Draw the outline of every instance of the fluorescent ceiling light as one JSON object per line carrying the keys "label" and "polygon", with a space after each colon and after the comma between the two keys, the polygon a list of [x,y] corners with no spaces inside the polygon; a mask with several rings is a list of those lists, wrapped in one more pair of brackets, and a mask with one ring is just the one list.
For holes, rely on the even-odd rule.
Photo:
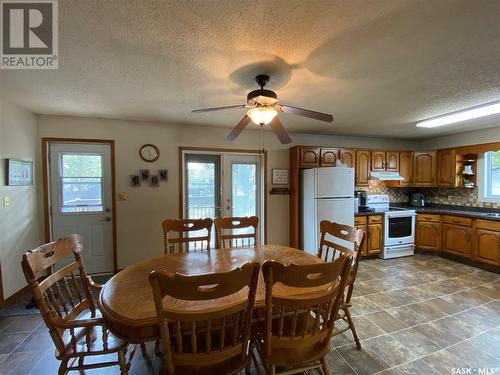
{"label": "fluorescent ceiling light", "polygon": [[416,124],[417,127],[432,128],[446,125],[456,123],[500,113],[500,102],[496,102],[473,108],[449,114],[431,119],[425,120]]}

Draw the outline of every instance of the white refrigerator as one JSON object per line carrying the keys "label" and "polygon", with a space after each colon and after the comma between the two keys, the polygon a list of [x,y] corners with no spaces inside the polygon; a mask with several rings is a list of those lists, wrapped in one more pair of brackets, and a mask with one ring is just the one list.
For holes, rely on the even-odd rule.
{"label": "white refrigerator", "polygon": [[[301,248],[313,254],[317,253],[319,247],[320,235],[320,222],[323,220],[333,221],[342,224],[354,226],[354,169],[345,167],[326,167],[324,168],[305,169],[301,171],[301,215],[302,223]],[[345,241],[334,241],[344,246],[348,245]]]}

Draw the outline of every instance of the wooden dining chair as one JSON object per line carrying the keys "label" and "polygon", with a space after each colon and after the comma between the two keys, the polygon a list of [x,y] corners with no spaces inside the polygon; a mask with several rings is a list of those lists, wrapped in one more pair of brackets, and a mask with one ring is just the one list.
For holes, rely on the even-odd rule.
{"label": "wooden dining chair", "polygon": [[334,336],[351,329],[356,345],[357,349],[361,349],[361,345],[349,310],[358,268],[362,253],[363,242],[365,238],[363,230],[349,226],[327,221],[321,221],[320,226],[321,238],[317,256],[325,261],[329,261],[336,258],[342,254],[352,254],[352,263],[350,266],[349,275],[346,281],[346,292],[342,299],[340,308],[341,314],[338,315],[337,320],[342,320],[347,324],[346,328],[339,329],[334,331]]}
{"label": "wooden dining chair", "polygon": [[[101,289],[100,285],[94,283],[86,273],[83,261],[81,257],[82,243],[79,235],[71,235],[67,237],[41,246],[24,254],[22,260],[22,269],[29,284],[34,298],[56,348],[56,358],[60,360],[59,375],[71,370],[80,370],[119,365],[122,374],[127,374],[134,351],[132,351],[127,365],[126,360],[127,342],[114,335],[108,328],[102,317],[97,317],[97,310],[92,295],[90,287]],[[84,364],[85,358],[92,356],[106,355],[117,353],[117,361]],[[74,262],[64,266],[55,272],[51,272],[57,262],[67,259],[70,255],[74,257]],[[48,271],[48,276],[38,279],[37,275]]]}
{"label": "wooden dining chair", "polygon": [[325,374],[331,374],[325,357],[331,349],[330,344],[335,322],[349,269],[348,264],[352,258],[348,255],[342,255],[334,261],[310,265],[297,265],[293,264],[285,265],[275,261],[266,261],[262,267],[265,284],[265,301],[266,315],[264,328],[255,330],[252,346],[256,346],[263,365],[268,373],[273,375],[277,373],[277,367],[287,367],[283,374],[299,373],[318,368]]}
{"label": "wooden dining chair", "polygon": [[203,219],[165,219],[162,224],[164,235],[164,250],[165,254],[170,253],[188,252],[192,251],[194,252],[209,251],[210,249],[211,231],[213,220],[209,218]]}
{"label": "wooden dining chair", "polygon": [[[249,217],[218,217],[214,220],[215,226],[216,246],[218,249],[235,247],[240,247],[255,246],[257,243],[257,227],[259,222],[259,218],[255,216]],[[246,229],[249,228],[253,228],[253,233],[234,233],[239,231],[237,229]]]}
{"label": "wooden dining chair", "polygon": [[155,303],[164,351],[163,358],[164,371],[168,374],[231,374],[239,371],[248,365],[251,320],[260,267],[259,263],[248,263],[240,267],[228,272],[188,276],[180,274],[174,274],[161,270],[155,270],[149,276]]}

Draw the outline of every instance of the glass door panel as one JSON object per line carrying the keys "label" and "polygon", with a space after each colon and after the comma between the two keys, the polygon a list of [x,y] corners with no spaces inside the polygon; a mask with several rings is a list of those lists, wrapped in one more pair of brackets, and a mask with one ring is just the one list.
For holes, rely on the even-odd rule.
{"label": "glass door panel", "polygon": [[[220,155],[186,154],[184,160],[184,174],[185,178],[184,191],[185,202],[184,207],[185,208],[184,217],[190,219],[214,218],[220,215]],[[203,233],[191,232],[189,236],[194,237],[202,235]],[[213,246],[215,242],[215,236],[212,229],[211,241]]]}

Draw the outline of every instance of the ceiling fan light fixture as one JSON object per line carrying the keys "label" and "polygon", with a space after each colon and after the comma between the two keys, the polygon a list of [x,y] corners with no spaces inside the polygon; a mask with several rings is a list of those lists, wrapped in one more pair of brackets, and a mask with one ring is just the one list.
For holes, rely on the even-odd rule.
{"label": "ceiling fan light fixture", "polygon": [[263,126],[268,124],[276,117],[278,113],[276,109],[272,108],[273,107],[258,106],[247,111],[247,114],[255,124]]}

